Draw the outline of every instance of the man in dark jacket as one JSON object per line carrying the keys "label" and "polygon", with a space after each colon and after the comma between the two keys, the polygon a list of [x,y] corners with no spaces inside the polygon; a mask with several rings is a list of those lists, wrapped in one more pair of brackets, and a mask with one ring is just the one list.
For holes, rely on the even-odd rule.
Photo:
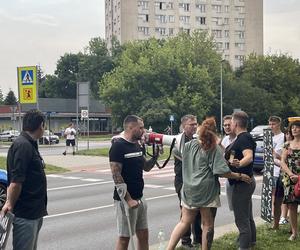
{"label": "man in dark jacket", "polygon": [[21,134],[13,143],[8,151],[7,160],[8,183],[7,196],[7,200],[1,211],[3,215],[8,212],[13,212],[15,216],[13,224],[13,250],[33,250],[37,249],[37,243],[39,232],[43,222],[43,217],[48,214],[46,209],[47,203],[47,186],[44,168],[44,162],[38,150],[37,140],[42,137],[44,132],[45,118],[43,114],[37,110],[31,110],[25,114],[23,121],[23,130]]}

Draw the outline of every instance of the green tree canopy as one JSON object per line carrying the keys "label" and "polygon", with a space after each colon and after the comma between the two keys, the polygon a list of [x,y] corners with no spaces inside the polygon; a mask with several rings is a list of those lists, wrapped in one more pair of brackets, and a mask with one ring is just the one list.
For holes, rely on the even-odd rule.
{"label": "green tree canopy", "polygon": [[216,52],[214,48],[214,44],[210,37],[205,33],[196,32],[191,35],[183,33],[176,37],[165,40],[160,40],[152,39],[144,41],[137,41],[126,44],[120,59],[119,65],[110,73],[106,74],[101,83],[101,96],[107,104],[111,107],[114,117],[119,124],[127,114],[133,113],[143,117],[146,125],[151,125],[154,129],[159,130],[163,129],[168,123],[169,114],[174,114],[178,122],[182,115],[189,113],[194,114],[201,118],[205,116],[210,110],[215,100],[216,81],[215,77],[219,72],[219,67],[220,57]]}
{"label": "green tree canopy", "polygon": [[11,90],[10,90],[5,98],[4,103],[6,105],[16,105],[17,103],[17,99],[13,91]]}

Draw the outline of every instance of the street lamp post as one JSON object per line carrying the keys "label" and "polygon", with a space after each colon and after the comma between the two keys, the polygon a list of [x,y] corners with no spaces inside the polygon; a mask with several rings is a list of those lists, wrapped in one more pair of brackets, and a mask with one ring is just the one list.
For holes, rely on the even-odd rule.
{"label": "street lamp post", "polygon": [[222,63],[223,65],[223,60],[221,60],[220,67],[220,132],[222,136],[223,134],[223,68]]}

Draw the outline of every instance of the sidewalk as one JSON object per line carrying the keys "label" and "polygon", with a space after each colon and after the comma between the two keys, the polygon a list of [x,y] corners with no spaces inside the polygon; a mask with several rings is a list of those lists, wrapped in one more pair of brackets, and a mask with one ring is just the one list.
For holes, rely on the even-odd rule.
{"label": "sidewalk", "polygon": [[68,170],[76,172],[83,171],[94,171],[102,169],[109,168],[109,161],[107,157],[96,156],[92,156],[76,155],[69,154],[65,156],[63,155],[53,155],[43,156],[43,158],[46,164],[49,164],[68,169]]}

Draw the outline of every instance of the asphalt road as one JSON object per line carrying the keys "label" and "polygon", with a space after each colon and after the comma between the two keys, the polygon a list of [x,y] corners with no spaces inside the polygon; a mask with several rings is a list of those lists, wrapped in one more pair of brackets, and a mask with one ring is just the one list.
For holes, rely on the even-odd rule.
{"label": "asphalt road", "polygon": [[[49,216],[46,217],[41,231],[38,249],[49,250],[85,250],[114,249],[115,242],[117,237],[115,219],[112,196],[113,185],[109,169],[95,172],[88,172],[68,173],[60,175],[48,175],[48,191],[49,203],[48,208]],[[157,235],[160,228],[163,228],[167,240],[179,217],[178,200],[173,187],[172,166],[168,166],[163,170],[155,170],[151,173],[145,175],[145,186],[144,195],[148,203],[148,214],[150,237],[150,245],[157,244]],[[221,195],[222,207],[218,209],[216,220],[216,227],[223,225],[230,224],[234,222],[232,214],[227,207],[226,197]],[[259,216],[260,206],[260,187],[261,181],[258,181],[258,186],[256,190],[256,195],[253,200],[254,204],[255,216]],[[220,183],[224,183],[223,178]]]}

